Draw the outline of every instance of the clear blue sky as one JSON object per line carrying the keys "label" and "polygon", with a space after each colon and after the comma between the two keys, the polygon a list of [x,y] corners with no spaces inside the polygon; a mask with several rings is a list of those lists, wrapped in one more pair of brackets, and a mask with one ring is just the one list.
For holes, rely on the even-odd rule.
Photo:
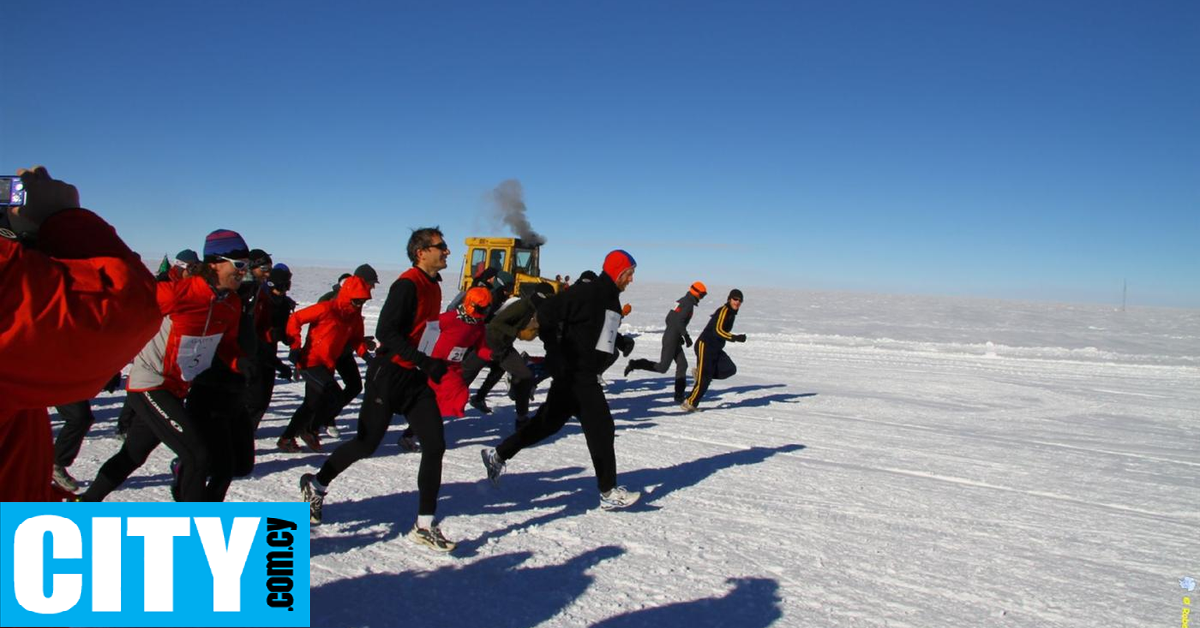
{"label": "clear blue sky", "polygon": [[79,185],[85,204],[106,216],[134,248],[150,256],[200,246],[205,233],[219,227],[236,229],[277,259],[402,265],[408,228],[437,222],[447,232],[458,268],[462,238],[486,230],[484,195],[507,177],[523,182],[532,226],[549,238],[542,266],[550,274],[596,268],[607,249],[623,246],[639,260],[639,279],[1083,301],[1119,302],[1123,278],[1129,281],[1131,303],[1200,307],[1200,3],[1190,0],[1157,2],[1039,1],[990,2],[322,2],[32,2],[6,10],[3,48],[6,94],[0,101],[0,170],[36,163]]}

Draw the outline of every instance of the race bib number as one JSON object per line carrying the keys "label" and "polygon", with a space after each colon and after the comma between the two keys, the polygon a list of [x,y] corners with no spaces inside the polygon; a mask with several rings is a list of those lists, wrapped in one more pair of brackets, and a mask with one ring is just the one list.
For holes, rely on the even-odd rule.
{"label": "race bib number", "polygon": [[177,358],[177,363],[184,381],[190,381],[210,366],[223,333],[219,333],[211,336],[181,336]]}
{"label": "race bib number", "polygon": [[440,326],[439,321],[435,320],[427,321],[424,331],[418,344],[418,350],[425,355],[432,355],[434,347],[440,335]]}
{"label": "race bib number", "polygon": [[461,362],[464,358],[469,349],[468,347],[454,347],[449,353],[446,359],[450,362]]}
{"label": "race bib number", "polygon": [[622,317],[620,313],[615,311],[605,311],[605,321],[596,346],[596,350],[611,354],[615,352],[615,344]]}

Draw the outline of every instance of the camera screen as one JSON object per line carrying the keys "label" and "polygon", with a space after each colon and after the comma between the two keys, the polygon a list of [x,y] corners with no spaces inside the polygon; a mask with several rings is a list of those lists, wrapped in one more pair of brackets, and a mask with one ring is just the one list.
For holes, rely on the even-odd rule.
{"label": "camera screen", "polygon": [[24,204],[25,194],[22,182],[19,178],[11,177],[0,177],[0,206],[19,206]]}

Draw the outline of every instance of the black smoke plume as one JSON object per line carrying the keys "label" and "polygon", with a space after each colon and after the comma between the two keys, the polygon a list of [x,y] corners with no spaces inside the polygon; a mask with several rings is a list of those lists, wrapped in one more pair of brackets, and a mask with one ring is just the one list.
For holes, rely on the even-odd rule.
{"label": "black smoke plume", "polygon": [[509,227],[518,238],[531,245],[543,245],[547,239],[533,230],[526,214],[526,207],[523,197],[523,187],[517,179],[509,179],[502,182],[493,190],[491,195],[496,207],[494,217]]}

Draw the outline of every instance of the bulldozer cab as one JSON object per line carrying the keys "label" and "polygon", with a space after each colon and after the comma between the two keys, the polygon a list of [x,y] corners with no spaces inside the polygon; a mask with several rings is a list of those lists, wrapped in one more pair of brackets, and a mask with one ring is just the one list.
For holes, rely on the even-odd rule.
{"label": "bulldozer cab", "polygon": [[459,290],[465,290],[470,286],[474,277],[487,268],[494,268],[505,271],[513,275],[515,279],[514,294],[520,294],[520,289],[523,283],[537,282],[550,283],[556,291],[560,288],[556,281],[540,278],[540,245],[530,245],[517,238],[488,238],[474,237],[465,239],[465,253],[460,279]]}

